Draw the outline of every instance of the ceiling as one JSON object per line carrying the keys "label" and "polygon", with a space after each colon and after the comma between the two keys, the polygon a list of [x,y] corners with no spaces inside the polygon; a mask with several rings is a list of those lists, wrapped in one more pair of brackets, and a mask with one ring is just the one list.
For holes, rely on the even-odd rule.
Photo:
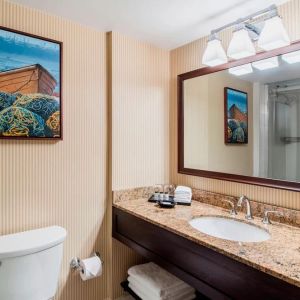
{"label": "ceiling", "polygon": [[281,4],[289,0],[10,0],[12,1],[46,11],[52,14],[62,16],[85,25],[90,26],[102,31],[117,31],[135,38],[146,41],[159,47],[169,49],[175,48],[209,34],[210,30],[267,7],[272,4]]}

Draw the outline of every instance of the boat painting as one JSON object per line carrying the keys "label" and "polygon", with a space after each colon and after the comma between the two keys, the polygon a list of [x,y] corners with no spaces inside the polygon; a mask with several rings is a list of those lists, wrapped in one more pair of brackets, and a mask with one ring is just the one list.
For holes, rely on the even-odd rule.
{"label": "boat painting", "polygon": [[224,91],[225,111],[225,144],[248,144],[248,97],[246,92],[241,91],[226,87],[225,87]]}
{"label": "boat painting", "polygon": [[0,138],[44,139],[42,138],[58,139],[62,139],[61,92],[61,58],[62,44],[59,42],[0,27]]}

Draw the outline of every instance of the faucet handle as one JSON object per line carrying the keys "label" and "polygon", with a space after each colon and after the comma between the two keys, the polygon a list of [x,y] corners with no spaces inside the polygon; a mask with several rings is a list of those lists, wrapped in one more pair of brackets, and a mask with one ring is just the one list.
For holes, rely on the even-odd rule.
{"label": "faucet handle", "polygon": [[234,202],[230,200],[224,199],[220,199],[223,201],[230,204],[231,208],[230,211],[229,211],[231,215],[237,215],[237,213]]}
{"label": "faucet handle", "polygon": [[170,194],[174,193],[175,189],[175,188],[173,184],[166,184],[163,186],[163,190],[165,194],[166,193]]}
{"label": "faucet handle", "polygon": [[155,193],[159,193],[164,191],[164,184],[155,184],[154,187],[154,191]]}
{"label": "faucet handle", "polygon": [[281,216],[283,215],[283,213],[279,211],[273,210],[266,210],[264,213],[264,218],[263,216],[262,222],[265,224],[272,224],[269,218],[269,214],[271,213]]}

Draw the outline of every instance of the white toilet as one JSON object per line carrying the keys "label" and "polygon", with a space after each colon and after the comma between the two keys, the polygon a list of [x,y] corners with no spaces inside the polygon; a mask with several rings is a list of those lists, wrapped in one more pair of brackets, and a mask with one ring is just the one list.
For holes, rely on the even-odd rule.
{"label": "white toilet", "polygon": [[48,300],[53,298],[56,293],[63,252],[63,243],[67,234],[64,228],[57,226],[54,226],[45,228],[8,235],[0,236],[0,300]]}

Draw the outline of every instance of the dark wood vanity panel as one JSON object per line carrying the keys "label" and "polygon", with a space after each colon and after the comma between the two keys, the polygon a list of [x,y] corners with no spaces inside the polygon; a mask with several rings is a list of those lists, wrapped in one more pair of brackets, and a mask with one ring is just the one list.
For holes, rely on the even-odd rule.
{"label": "dark wood vanity panel", "polygon": [[198,290],[204,295],[210,299],[236,299],[251,300],[255,299],[276,300],[300,300],[300,288],[246,265],[208,248],[195,243],[158,226],[137,217],[113,206],[113,237],[130,247],[137,252],[148,259],[155,262],[167,270],[188,283]]}

